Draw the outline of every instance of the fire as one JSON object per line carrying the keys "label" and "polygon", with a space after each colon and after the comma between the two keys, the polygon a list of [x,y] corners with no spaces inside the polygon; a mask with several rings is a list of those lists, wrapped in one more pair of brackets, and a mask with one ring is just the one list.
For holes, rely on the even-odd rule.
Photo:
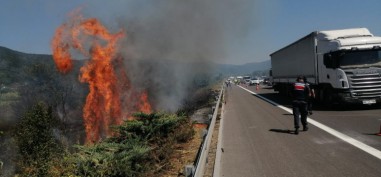
{"label": "fire", "polygon": [[69,46],[67,43],[63,43],[62,41],[63,35],[63,31],[65,27],[65,25],[62,26],[56,30],[56,33],[53,39],[52,44],[53,48],[53,52],[54,60],[57,66],[57,69],[61,72],[65,73],[69,72],[72,68],[73,66],[70,54],[68,48],[69,50]]}
{"label": "fire", "polygon": [[[83,116],[86,135],[86,141],[89,143],[98,141],[102,137],[109,135],[111,133],[109,129],[110,125],[121,124],[125,115],[132,114],[129,112],[126,113],[124,107],[122,110],[122,102],[121,95],[133,95],[130,83],[123,66],[116,64],[121,58],[117,56],[118,52],[118,43],[125,35],[124,31],[113,34],[95,18],[85,19],[78,15],[70,24],[63,24],[57,29],[52,42],[53,56],[55,62],[58,70],[63,73],[67,73],[73,68],[73,64],[71,54],[71,50],[77,50],[83,55],[91,59],[80,69],[81,73],[79,77],[80,81],[88,84],[89,90],[83,110]],[[148,101],[148,95],[144,91],[140,96],[140,100],[135,100],[139,106],[135,106],[134,110],[126,109],[132,111],[141,111],[147,113],[151,112],[151,106]],[[126,94],[122,92],[131,92]]]}
{"label": "fire", "polygon": [[140,100],[139,109],[140,111],[147,114],[151,113],[152,109],[151,111],[151,106],[148,101],[148,96],[146,92],[145,92],[140,96]]}

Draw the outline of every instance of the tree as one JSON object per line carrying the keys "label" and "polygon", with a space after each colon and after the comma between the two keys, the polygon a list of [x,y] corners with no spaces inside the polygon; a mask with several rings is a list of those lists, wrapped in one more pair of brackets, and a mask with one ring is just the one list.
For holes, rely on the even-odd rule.
{"label": "tree", "polygon": [[21,156],[19,163],[20,171],[22,175],[31,176],[47,176],[49,169],[49,162],[61,149],[59,145],[56,141],[53,135],[53,127],[55,120],[52,115],[52,111],[51,107],[47,107],[42,103],[38,103],[25,113],[18,125],[16,129],[15,135],[16,143],[18,147],[18,151]]}

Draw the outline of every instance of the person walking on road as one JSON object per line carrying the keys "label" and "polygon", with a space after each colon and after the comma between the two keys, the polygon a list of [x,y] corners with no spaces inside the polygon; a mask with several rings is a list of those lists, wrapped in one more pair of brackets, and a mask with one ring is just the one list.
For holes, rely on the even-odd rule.
{"label": "person walking on road", "polygon": [[303,77],[305,83],[309,88],[310,96],[308,96],[307,101],[307,110],[309,115],[312,115],[313,114],[312,109],[312,101],[315,97],[315,93],[314,90],[309,82],[308,82],[306,77],[304,75],[304,79]]}
{"label": "person walking on road", "polygon": [[295,134],[299,134],[299,119],[300,119],[303,126],[303,131],[307,131],[308,130],[307,117],[307,100],[310,95],[311,97],[310,89],[308,85],[304,82],[303,76],[299,76],[296,81],[297,82],[293,84],[293,103],[292,101],[293,111],[294,120]]}

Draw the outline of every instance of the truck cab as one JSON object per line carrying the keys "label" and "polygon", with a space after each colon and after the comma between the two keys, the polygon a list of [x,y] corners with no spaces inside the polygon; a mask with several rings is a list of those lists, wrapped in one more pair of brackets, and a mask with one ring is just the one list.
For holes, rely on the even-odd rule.
{"label": "truck cab", "polygon": [[287,95],[291,92],[291,86],[297,76],[302,75],[306,77],[308,81],[314,89],[319,100],[329,104],[334,103],[351,103],[370,104],[381,103],[381,37],[374,36],[367,28],[353,28],[348,29],[321,31],[315,31],[302,38],[271,54],[271,63],[272,67],[270,76],[272,81],[274,90]]}
{"label": "truck cab", "polygon": [[358,28],[356,29],[352,29],[329,31],[322,31],[317,34],[317,60],[319,76],[318,81],[321,88],[319,94],[321,99],[326,99],[327,101],[338,100],[342,102],[370,104],[381,102],[381,37],[375,37],[365,28]]}

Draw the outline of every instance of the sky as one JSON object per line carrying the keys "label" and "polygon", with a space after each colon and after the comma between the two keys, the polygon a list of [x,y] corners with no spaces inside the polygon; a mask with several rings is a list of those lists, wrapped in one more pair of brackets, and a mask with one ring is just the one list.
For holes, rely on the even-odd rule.
{"label": "sky", "polygon": [[270,59],[269,55],[279,49],[314,31],[364,27],[368,28],[374,35],[381,36],[381,1],[377,0],[250,0],[195,0],[189,1],[169,0],[66,0],[0,0],[0,45],[20,52],[38,54],[52,54],[50,44],[56,28],[68,20],[68,14],[74,10],[80,8],[82,13],[89,18],[95,17],[99,19],[113,32],[125,27],[128,35],[137,42],[130,44],[134,50],[135,56],[143,58],[158,56],[171,59],[182,58],[207,58],[216,63],[241,65],[247,63],[264,61]]}

